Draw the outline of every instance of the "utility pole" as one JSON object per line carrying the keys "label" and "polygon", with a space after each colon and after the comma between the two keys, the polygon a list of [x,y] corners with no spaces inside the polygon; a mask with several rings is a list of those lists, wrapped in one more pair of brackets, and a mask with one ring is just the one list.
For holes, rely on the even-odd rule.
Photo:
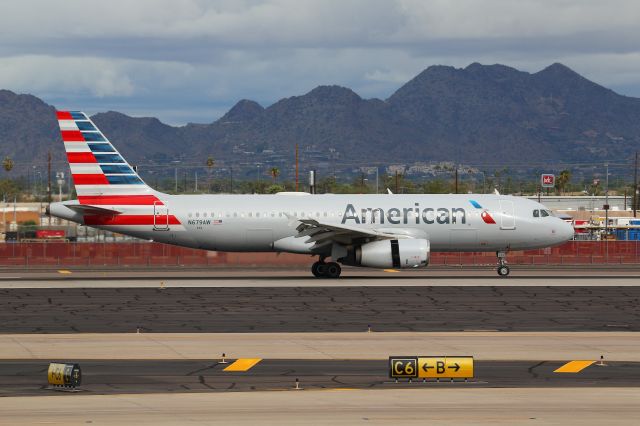
{"label": "utility pole", "polygon": [[455,170],[455,194],[458,194],[458,167],[456,163]]}
{"label": "utility pole", "polygon": [[176,166],[174,170],[175,174],[175,192],[177,195],[178,191],[178,169]]}
{"label": "utility pole", "polygon": [[397,194],[399,193],[398,188],[398,183],[399,185],[398,178],[399,180],[398,170],[396,170],[395,173],[395,194]]}
{"label": "utility pole", "polygon": [[[51,184],[51,160],[52,158],[50,150],[48,153],[48,180],[47,193],[48,211],[50,211],[51,203],[52,199]],[[51,215],[48,215],[48,221],[49,227],[51,224]]]}
{"label": "utility pole", "polygon": [[634,219],[636,216],[637,218],[638,202],[638,153],[636,150],[635,155],[634,175],[633,198],[633,207],[632,205]]}
{"label": "utility pole", "polygon": [[379,192],[379,168],[380,167],[376,166],[376,194],[380,193]]}
{"label": "utility pole", "polygon": [[609,236],[608,235],[608,214],[609,210],[608,193],[609,173],[608,168],[609,170],[609,166],[608,163],[605,163],[606,170],[605,189],[605,237]]}
{"label": "utility pole", "polygon": [[194,192],[198,193],[198,174],[196,169],[195,174],[195,190]]}
{"label": "utility pole", "polygon": [[296,142],[295,147],[295,191],[298,192],[299,188],[299,165],[298,160],[299,162],[298,153],[298,145]]}

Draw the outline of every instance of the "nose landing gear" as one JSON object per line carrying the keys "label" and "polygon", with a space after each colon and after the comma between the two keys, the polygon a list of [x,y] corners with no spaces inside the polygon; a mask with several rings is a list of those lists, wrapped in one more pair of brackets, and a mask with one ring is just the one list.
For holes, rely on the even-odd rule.
{"label": "nose landing gear", "polygon": [[504,277],[508,276],[510,272],[510,268],[506,265],[506,252],[504,251],[499,251],[495,254],[497,254],[498,260],[498,265],[497,272],[499,276]]}
{"label": "nose landing gear", "polygon": [[340,277],[341,271],[341,266],[335,262],[331,262],[325,263],[323,258],[319,261],[312,264],[311,270],[313,275],[318,278],[330,278],[335,279]]}

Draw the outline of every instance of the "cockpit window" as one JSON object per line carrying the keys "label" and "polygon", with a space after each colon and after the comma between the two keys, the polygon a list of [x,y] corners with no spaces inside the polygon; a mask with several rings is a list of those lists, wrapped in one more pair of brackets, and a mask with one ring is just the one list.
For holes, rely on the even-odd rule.
{"label": "cockpit window", "polygon": [[533,210],[533,217],[537,218],[538,216],[539,218],[539,210],[535,209],[537,210]]}
{"label": "cockpit window", "polygon": [[548,211],[546,210],[540,210],[541,214],[542,217],[546,217],[550,216]]}

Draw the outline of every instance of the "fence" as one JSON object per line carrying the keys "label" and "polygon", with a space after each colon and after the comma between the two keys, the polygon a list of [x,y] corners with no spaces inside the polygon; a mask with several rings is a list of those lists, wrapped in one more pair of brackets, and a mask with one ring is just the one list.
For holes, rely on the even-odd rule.
{"label": "fence", "polygon": [[[0,267],[11,268],[82,267],[209,267],[250,265],[261,266],[309,266],[312,262],[312,258],[305,255],[264,253],[236,253],[214,252],[179,247],[156,243],[139,242],[119,243],[99,243],[31,242],[29,243],[8,243],[0,244]],[[507,259],[511,265],[587,265],[640,264],[640,241],[572,241],[558,247],[535,250],[509,252]],[[430,265],[494,265],[496,261],[495,253],[431,253]]]}

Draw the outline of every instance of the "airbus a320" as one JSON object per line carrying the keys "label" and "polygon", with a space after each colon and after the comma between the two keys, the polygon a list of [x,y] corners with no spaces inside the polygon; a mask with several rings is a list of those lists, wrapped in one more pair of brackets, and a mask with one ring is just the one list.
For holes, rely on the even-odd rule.
{"label": "airbus a320", "polygon": [[338,195],[334,194],[282,193],[271,195],[172,195],[156,191],[147,185],[85,113],[77,111],[58,111],[57,116],[78,199],[51,204],[49,213],[54,216],[88,226],[158,242],[206,250],[246,252],[287,252],[318,256],[310,269],[315,277],[339,278],[342,265],[376,268],[423,268],[429,265],[430,252],[497,252],[497,274],[505,277],[510,273],[505,258],[508,251],[541,248],[561,244],[573,237],[573,226],[556,217],[545,206],[525,198],[493,194]]}

